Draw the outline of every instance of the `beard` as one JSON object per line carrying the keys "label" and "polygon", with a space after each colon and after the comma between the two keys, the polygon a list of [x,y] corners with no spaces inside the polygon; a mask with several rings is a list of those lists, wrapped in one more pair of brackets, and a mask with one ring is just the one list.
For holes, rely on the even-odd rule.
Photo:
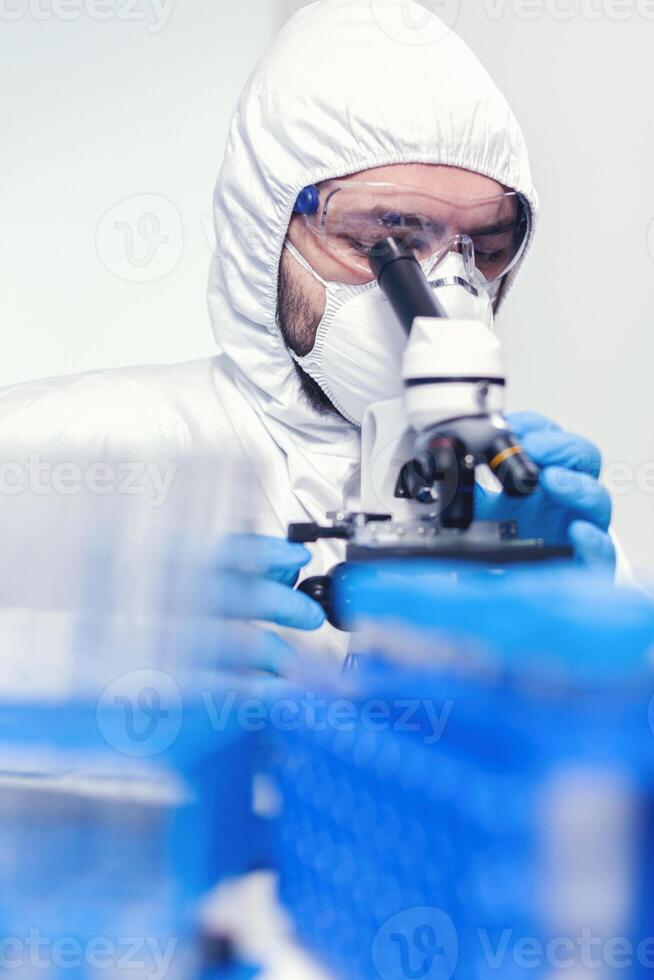
{"label": "beard", "polygon": [[[322,318],[322,313],[318,314],[307,297],[286,269],[286,264],[283,260],[280,264],[277,299],[276,322],[287,347],[300,357],[310,353],[314,346],[317,329]],[[319,415],[335,415],[342,419],[343,417],[320,386],[295,360],[294,365],[305,399]]]}

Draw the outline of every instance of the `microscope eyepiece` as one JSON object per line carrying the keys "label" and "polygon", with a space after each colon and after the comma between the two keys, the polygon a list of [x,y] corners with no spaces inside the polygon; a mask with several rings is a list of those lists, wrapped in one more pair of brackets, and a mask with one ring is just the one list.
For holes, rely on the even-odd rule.
{"label": "microscope eyepiece", "polygon": [[445,318],[445,313],[437,299],[414,253],[395,238],[389,237],[375,244],[369,253],[370,266],[378,281],[381,289],[388,299],[396,315],[407,333],[410,333],[413,322],[417,317],[430,317]]}

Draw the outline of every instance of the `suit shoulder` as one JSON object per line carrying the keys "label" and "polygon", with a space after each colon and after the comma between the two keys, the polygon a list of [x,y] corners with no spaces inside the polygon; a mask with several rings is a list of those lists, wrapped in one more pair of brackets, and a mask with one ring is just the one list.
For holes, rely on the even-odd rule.
{"label": "suit shoulder", "polygon": [[76,453],[111,453],[142,449],[156,454],[161,451],[182,453],[187,449],[190,438],[187,421],[181,411],[177,392],[207,371],[201,362],[191,362],[187,365],[153,366],[95,371],[77,375],[27,382],[0,390],[0,446],[5,451],[10,447],[56,451],[68,449]]}

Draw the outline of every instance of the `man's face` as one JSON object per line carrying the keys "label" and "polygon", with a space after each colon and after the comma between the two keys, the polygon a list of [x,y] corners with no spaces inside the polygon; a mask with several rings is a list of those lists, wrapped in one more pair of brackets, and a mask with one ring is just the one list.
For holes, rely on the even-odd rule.
{"label": "man's face", "polygon": [[[438,165],[408,164],[382,167],[362,172],[345,179],[351,199],[355,201],[359,195],[355,184],[382,183],[398,185],[397,196],[393,201],[395,190],[388,191],[389,201],[400,212],[406,211],[406,197],[401,188],[415,188],[416,196],[460,203],[488,200],[502,195],[506,188],[490,178],[463,169]],[[277,321],[287,346],[299,356],[307,355],[313,349],[317,329],[325,312],[326,289],[284,249],[281,257],[278,297]],[[367,278],[356,255],[345,255],[325,246],[325,241],[302,215],[294,215],[289,225],[288,238],[318,275],[327,281],[356,282]],[[304,393],[315,409],[321,413],[338,413],[317,383],[296,364]],[[457,213],[452,219],[461,234],[474,231],[473,227],[466,227],[467,221]],[[519,208],[514,198],[503,206],[506,215],[506,208]],[[479,224],[479,217],[472,210],[468,223]],[[361,186],[361,195],[365,195],[365,188]]]}

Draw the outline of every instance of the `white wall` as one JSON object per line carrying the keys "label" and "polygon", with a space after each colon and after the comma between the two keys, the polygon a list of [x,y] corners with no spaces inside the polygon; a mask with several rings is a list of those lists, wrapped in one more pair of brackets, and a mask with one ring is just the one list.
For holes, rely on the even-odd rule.
{"label": "white wall", "polygon": [[[506,3],[504,15],[493,19],[487,11],[504,9],[498,0],[460,5],[455,27],[472,46],[509,97],[526,131],[542,203],[542,221],[536,245],[502,320],[509,362],[512,406],[536,408],[596,440],[604,452],[606,481],[614,492],[616,528],[633,562],[654,569],[654,245],[654,115],[651,102],[654,19],[644,18],[645,3],[598,0],[547,0],[537,20],[524,19],[524,11],[539,12],[535,4]],[[584,17],[590,8],[599,19]],[[615,10],[628,17],[616,21]],[[569,9],[573,17],[559,19]]]}
{"label": "white wall", "polygon": [[[206,282],[210,253],[210,220],[212,188],[221,162],[229,117],[244,80],[272,34],[273,10],[268,0],[239,0],[238,5],[217,0],[135,0],[110,0],[108,20],[98,20],[95,0],[0,0],[0,96],[2,131],[0,198],[0,316],[4,340],[0,366],[0,386],[35,377],[131,363],[176,361],[214,352],[205,304]],[[61,19],[61,9],[77,16],[74,20]],[[105,213],[126,200],[103,221]]]}

